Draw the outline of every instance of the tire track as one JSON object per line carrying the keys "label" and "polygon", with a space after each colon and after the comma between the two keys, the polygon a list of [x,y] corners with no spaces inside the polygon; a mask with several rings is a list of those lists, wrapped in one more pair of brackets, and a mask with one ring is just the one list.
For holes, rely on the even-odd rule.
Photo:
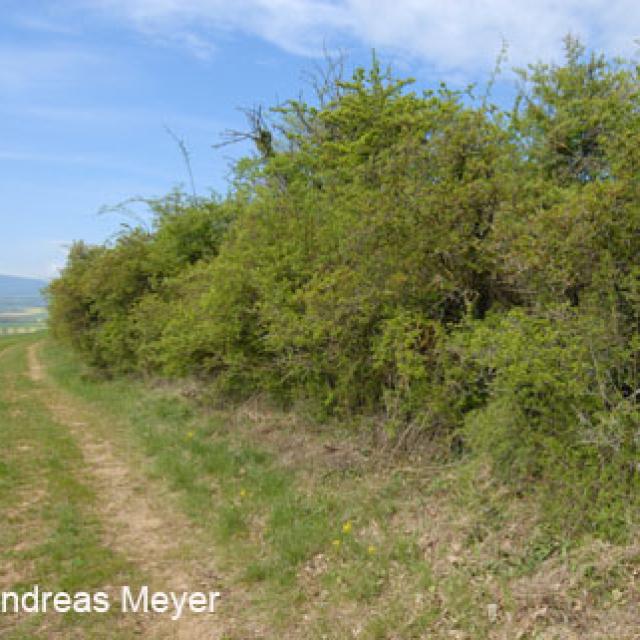
{"label": "tire track", "polygon": [[[83,454],[88,472],[99,497],[98,509],[105,532],[105,543],[128,559],[139,569],[151,591],[176,592],[219,591],[215,574],[205,561],[197,557],[197,544],[190,524],[161,487],[157,486],[118,454],[112,442],[101,434],[108,430],[104,417],[94,414],[89,406],[56,387],[50,380],[38,354],[40,343],[33,343],[27,349],[29,378],[38,385],[37,392],[55,420],[68,429],[76,440]],[[178,620],[172,622],[170,614],[139,614],[140,631],[145,637],[181,640],[216,640],[221,637],[222,627],[217,614],[186,614]]]}

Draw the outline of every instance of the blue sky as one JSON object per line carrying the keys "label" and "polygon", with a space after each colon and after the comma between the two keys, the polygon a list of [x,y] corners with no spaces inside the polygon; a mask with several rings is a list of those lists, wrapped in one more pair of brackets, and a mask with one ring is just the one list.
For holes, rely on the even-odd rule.
{"label": "blue sky", "polygon": [[[51,277],[64,262],[66,247],[75,238],[100,243],[116,232],[123,219],[114,214],[98,215],[99,208],[136,196],[157,196],[188,180],[182,158],[166,127],[183,139],[190,150],[198,193],[225,191],[230,159],[242,149],[211,149],[226,128],[242,128],[244,121],[238,107],[274,104],[304,89],[303,73],[319,61],[323,47],[345,49],[352,64],[367,62],[372,47],[402,75],[415,76],[421,88],[443,79],[455,84],[485,81],[504,37],[509,43],[509,66],[558,57],[563,35],[570,31],[609,54],[634,55],[640,35],[640,4],[635,0],[534,1],[512,0],[217,0],[2,0],[0,35],[0,273]],[[501,91],[513,85],[514,79],[507,73]]]}

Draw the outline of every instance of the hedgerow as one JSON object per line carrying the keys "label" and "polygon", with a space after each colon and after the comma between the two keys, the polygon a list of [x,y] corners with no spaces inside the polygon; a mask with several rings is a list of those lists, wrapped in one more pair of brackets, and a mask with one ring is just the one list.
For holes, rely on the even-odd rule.
{"label": "hedgerow", "polygon": [[254,119],[257,154],[238,162],[231,192],[223,199],[190,198],[179,193],[151,202],[153,226],[126,228],[115,241],[96,248],[76,242],[61,275],[50,287],[51,332],[80,350],[89,362],[107,371],[199,378],[223,396],[242,397],[261,391],[285,403],[305,403],[319,416],[382,415],[390,433],[449,439],[457,450],[490,457],[499,475],[518,486],[535,486],[546,496],[564,495],[575,525],[613,537],[625,529],[637,492],[638,452],[640,269],[640,86],[637,66],[591,53],[569,38],[562,65],[535,64],[520,72],[521,86],[512,108],[504,109],[444,86],[418,94],[409,80],[397,80],[374,59],[370,69],[357,69],[350,80],[334,78],[315,104],[295,99],[273,110],[271,123]]}

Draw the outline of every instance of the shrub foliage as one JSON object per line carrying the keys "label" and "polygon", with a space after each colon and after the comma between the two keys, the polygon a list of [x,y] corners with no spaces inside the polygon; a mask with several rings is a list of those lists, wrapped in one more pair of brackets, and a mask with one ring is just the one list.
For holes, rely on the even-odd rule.
{"label": "shrub foliage", "polygon": [[375,57],[370,69],[357,69],[350,79],[333,78],[314,104],[297,99],[273,110],[269,125],[260,117],[253,132],[259,153],[237,163],[232,189],[224,199],[187,197],[179,193],[149,203],[154,215],[152,228],[128,228],[104,247],[75,243],[62,275],[49,287],[52,334],[71,343],[89,362],[108,371],[198,377],[233,397],[262,391],[286,403],[305,402],[318,416],[383,415],[391,432],[451,438],[457,449],[488,455],[505,479],[567,497],[564,517],[583,527],[613,535],[627,525],[637,492],[640,383],[638,379],[640,288],[640,82],[636,66],[586,52],[578,42],[567,39],[565,61],[559,65],[535,64],[520,72],[521,86],[512,108],[503,109],[442,86],[419,94],[381,68]]}

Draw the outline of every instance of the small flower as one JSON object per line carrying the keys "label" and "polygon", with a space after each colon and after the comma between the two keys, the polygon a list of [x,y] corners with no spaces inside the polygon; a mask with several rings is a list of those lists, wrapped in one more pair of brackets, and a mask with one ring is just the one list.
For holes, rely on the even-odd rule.
{"label": "small flower", "polygon": [[185,437],[188,439],[192,439],[195,435],[196,434],[192,431],[188,431]]}
{"label": "small flower", "polygon": [[352,529],[352,523],[349,521],[348,521],[344,523],[342,527],[342,531],[344,534],[348,534],[351,533]]}
{"label": "small flower", "polygon": [[332,542],[332,544],[336,549],[340,547],[341,543],[342,542],[338,539],[334,539]]}
{"label": "small flower", "polygon": [[239,494],[241,498],[243,498],[247,496],[247,492],[245,488],[241,488]]}
{"label": "small flower", "polygon": [[375,545],[369,545],[367,550],[370,555],[374,555],[377,551],[377,549]]}

